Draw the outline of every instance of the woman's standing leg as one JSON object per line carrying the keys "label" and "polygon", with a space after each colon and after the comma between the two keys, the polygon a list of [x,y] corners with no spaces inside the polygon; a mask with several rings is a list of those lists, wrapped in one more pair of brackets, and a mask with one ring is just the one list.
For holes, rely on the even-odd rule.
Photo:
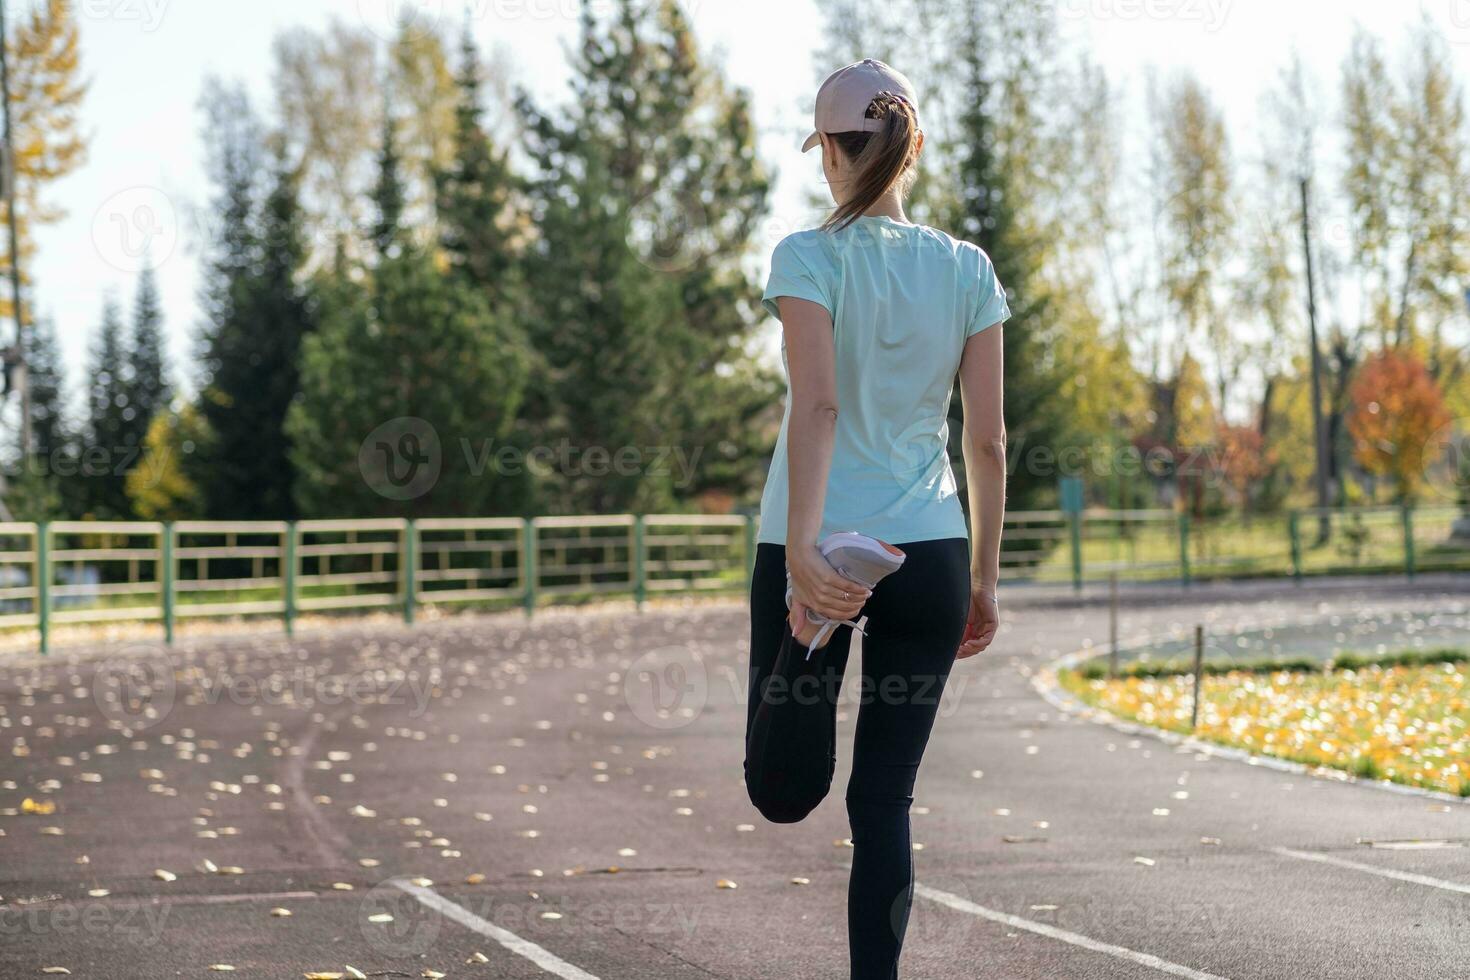
{"label": "woman's standing leg", "polygon": [[791,823],[803,819],[828,794],[835,765],[835,725],[836,707],[850,644],[851,628],[840,627],[825,646],[807,658],[807,650],[794,640],[787,623],[784,547],[762,543],[758,548],[752,583],[750,661],[745,772],[748,794],[761,813],[772,822]]}
{"label": "woman's standing leg", "polygon": [[903,567],[879,585],[868,605],[852,772],[846,796],[854,850],[848,904],[850,950],[853,980],[894,980],[912,899],[913,867],[909,814],[916,777],[965,625],[969,585],[969,545],[960,538],[897,545],[908,554]]}

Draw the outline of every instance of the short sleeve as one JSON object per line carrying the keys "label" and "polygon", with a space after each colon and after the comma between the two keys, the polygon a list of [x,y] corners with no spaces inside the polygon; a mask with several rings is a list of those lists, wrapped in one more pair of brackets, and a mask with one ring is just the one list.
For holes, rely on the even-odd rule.
{"label": "short sleeve", "polygon": [[967,328],[966,337],[972,336],[998,323],[1003,322],[1011,317],[1011,313],[1004,288],[997,276],[990,258],[983,251],[977,249],[979,257],[979,284],[976,311]]}
{"label": "short sleeve", "polygon": [[773,317],[780,318],[777,299],[782,296],[799,298],[819,304],[835,317],[830,278],[822,274],[821,269],[823,256],[816,245],[804,245],[795,238],[787,237],[773,251],[770,273],[762,302],[764,307]]}

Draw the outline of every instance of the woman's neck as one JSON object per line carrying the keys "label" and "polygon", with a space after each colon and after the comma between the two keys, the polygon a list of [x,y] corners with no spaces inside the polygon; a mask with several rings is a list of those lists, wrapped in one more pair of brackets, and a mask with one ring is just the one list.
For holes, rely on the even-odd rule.
{"label": "woman's neck", "polygon": [[901,199],[895,194],[890,193],[883,196],[864,212],[864,216],[881,217],[886,217],[902,223],[908,223],[908,219],[904,211]]}

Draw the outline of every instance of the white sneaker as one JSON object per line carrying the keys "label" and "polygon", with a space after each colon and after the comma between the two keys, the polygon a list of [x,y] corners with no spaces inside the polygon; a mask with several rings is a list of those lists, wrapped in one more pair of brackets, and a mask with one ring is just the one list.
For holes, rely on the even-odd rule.
{"label": "white sneaker", "polygon": [[[844,577],[872,588],[901,567],[906,557],[899,549],[875,538],[853,531],[844,531],[832,533],[818,543],[818,549],[832,568]],[[807,621],[821,628],[808,646],[808,660],[813,651],[820,648],[838,626],[846,625],[863,632],[856,622],[849,620],[833,620],[807,607],[806,613]],[[790,570],[788,566],[787,577],[786,605],[789,609],[794,601]]]}

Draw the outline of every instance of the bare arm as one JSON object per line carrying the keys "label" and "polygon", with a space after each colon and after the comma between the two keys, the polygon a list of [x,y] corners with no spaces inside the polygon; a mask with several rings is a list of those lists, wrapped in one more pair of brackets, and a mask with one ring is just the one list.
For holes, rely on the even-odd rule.
{"label": "bare arm", "polygon": [[969,495],[972,542],[971,599],[970,614],[959,656],[968,657],[983,651],[993,639],[999,624],[995,595],[999,574],[1000,541],[1005,509],[1006,461],[1006,435],[1003,412],[1003,325],[998,323],[968,338],[959,369],[964,418],[963,446]]}
{"label": "bare arm", "polygon": [[[870,590],[836,574],[817,550],[835,437],[838,410],[834,340],[830,312],[820,304],[791,296],[777,299],[783,325],[790,382],[790,411],[787,433],[789,490],[787,534],[787,562],[791,569],[796,599],[826,616],[842,619],[851,618],[859,611]],[[844,591],[852,597],[844,601]]]}

